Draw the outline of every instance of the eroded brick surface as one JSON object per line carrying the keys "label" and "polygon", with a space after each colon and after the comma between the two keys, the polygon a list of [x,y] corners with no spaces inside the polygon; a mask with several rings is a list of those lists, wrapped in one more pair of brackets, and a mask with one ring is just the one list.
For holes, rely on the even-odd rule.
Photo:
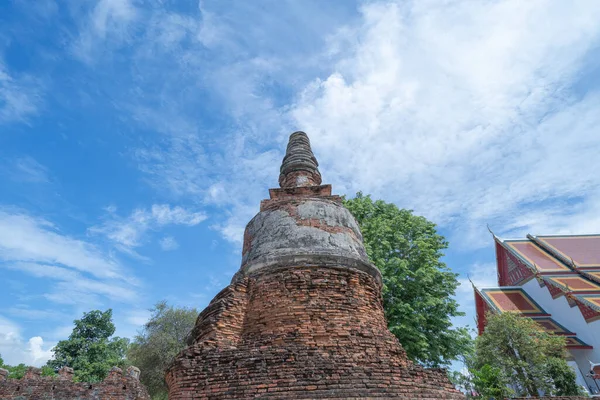
{"label": "eroded brick surface", "polygon": [[[379,284],[370,274],[344,268],[296,267],[267,269],[229,287],[220,293],[199,318],[198,325],[204,327],[196,332],[197,342],[178,355],[167,375],[171,399],[268,398],[332,399],[337,398],[460,399],[465,398],[452,387],[443,370],[426,370],[409,362],[402,347],[387,328],[383,312]],[[232,324],[222,323],[225,319],[236,321]],[[248,302],[241,301],[244,296]]]}

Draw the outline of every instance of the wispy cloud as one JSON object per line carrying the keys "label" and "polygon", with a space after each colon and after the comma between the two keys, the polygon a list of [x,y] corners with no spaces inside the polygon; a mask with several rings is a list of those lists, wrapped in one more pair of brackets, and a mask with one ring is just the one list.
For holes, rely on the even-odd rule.
{"label": "wispy cloud", "polygon": [[173,237],[169,236],[161,239],[159,241],[160,246],[162,250],[167,251],[171,251],[177,249],[179,246],[178,242],[173,238]]}
{"label": "wispy cloud", "polygon": [[476,326],[476,313],[474,299],[474,292],[473,285],[480,289],[483,288],[496,287],[498,283],[495,263],[476,263],[468,267],[467,271],[463,276],[459,278],[459,286],[456,291],[455,298],[460,305],[460,310],[466,314],[464,317],[457,317],[453,319],[453,323],[458,326],[469,326],[472,328]]}
{"label": "wispy cloud", "polygon": [[49,321],[62,320],[69,319],[69,315],[55,309],[34,309],[27,306],[20,306],[12,307],[7,310],[7,313],[11,315],[19,318],[23,320],[42,320]]}
{"label": "wispy cloud", "polygon": [[0,260],[7,262],[33,262],[62,265],[67,268],[80,271],[99,278],[105,278],[125,280],[130,280],[123,273],[121,266],[115,259],[105,254],[97,247],[91,243],[62,234],[51,222],[42,218],[32,216],[19,211],[12,211],[8,209],[0,209]]}
{"label": "wispy cloud", "polygon": [[42,86],[41,81],[29,75],[12,73],[4,63],[0,53],[0,124],[12,122],[24,122],[31,116],[37,113],[41,104],[42,91]]}
{"label": "wispy cloud", "polygon": [[94,63],[96,59],[111,53],[106,51],[111,44],[117,46],[126,42],[129,36],[129,29],[130,25],[135,19],[137,14],[135,6],[130,0],[102,0],[93,3],[93,8],[88,12],[87,6],[80,5],[84,9],[78,9],[81,20],[80,30],[78,35],[72,46],[72,50],[76,57],[87,63]]}
{"label": "wispy cloud", "polygon": [[148,310],[141,310],[132,310],[127,313],[126,320],[130,323],[135,326],[140,327],[147,323],[151,316],[151,312]]}
{"label": "wispy cloud", "polygon": [[[577,201],[595,208],[600,188],[593,171],[598,170],[598,113],[593,113],[600,103],[597,85],[583,90],[579,82],[582,66],[600,40],[599,7],[594,1],[579,1],[568,7],[560,4],[506,0],[478,5],[465,2],[426,2],[373,1],[364,3],[357,17],[334,21],[329,15],[304,27],[302,40],[287,34],[275,35],[271,32],[286,32],[305,16],[302,12],[284,26],[253,8],[215,11],[203,6],[192,18],[164,8],[155,9],[143,35],[146,41],[136,45],[135,59],[142,65],[159,65],[179,73],[157,81],[158,68],[136,69],[136,87],[128,108],[137,122],[164,135],[159,143],[137,149],[134,156],[152,184],[179,198],[200,197],[207,203],[222,207],[225,217],[212,224],[228,239],[239,243],[244,224],[255,213],[266,188],[274,185],[287,134],[296,129],[306,130],[310,135],[326,181],[333,183],[338,193],[352,194],[360,190],[411,209],[450,229],[452,243],[468,249],[487,245],[486,223],[509,234],[507,227],[518,219],[519,232],[544,228],[533,223],[538,212],[549,212],[564,224],[552,229],[571,230],[575,217],[560,205]],[[235,128],[216,132],[194,114],[195,107],[209,99],[222,105]],[[262,21],[261,30],[243,31],[248,12]],[[219,49],[218,61],[208,56],[213,49]],[[217,134],[223,139],[218,145],[211,137]],[[598,230],[597,225],[586,224],[586,230]],[[181,93],[182,86],[196,89]]]}
{"label": "wispy cloud", "polygon": [[4,265],[5,268],[22,272],[29,274],[37,278],[43,278],[56,281],[51,292],[44,295],[47,299],[60,304],[80,304],[90,306],[99,304],[98,296],[104,296],[110,299],[123,302],[130,302],[136,299],[138,296],[135,288],[124,283],[114,280],[102,280],[87,278],[82,274],[69,269],[47,264],[18,262]]}
{"label": "wispy cloud", "polygon": [[90,228],[89,231],[94,234],[101,234],[106,236],[110,240],[125,250],[134,248],[142,245],[147,232],[159,230],[168,225],[196,226],[208,217],[202,212],[188,210],[179,206],[172,207],[165,204],[160,205],[156,204],[149,209],[136,209],[128,217],[122,218],[116,215],[113,211],[106,222],[101,225]]}
{"label": "wispy cloud", "polygon": [[7,160],[2,167],[1,173],[8,176],[8,178],[15,182],[36,183],[49,183],[51,180],[49,170],[33,158],[28,156],[25,156]]}
{"label": "wispy cloud", "polygon": [[[19,210],[0,209],[0,268],[28,275],[39,280],[42,285],[37,291],[28,290],[28,297],[43,298],[54,303],[77,306],[79,308],[99,307],[106,302],[132,303],[139,298],[139,281],[113,257],[103,251],[95,244],[63,234],[55,225],[45,219],[29,215]],[[20,309],[20,317],[25,319],[52,318],[48,310],[39,310],[26,307]],[[8,311],[18,310],[14,308]]]}
{"label": "wispy cloud", "polygon": [[472,297],[473,295],[473,285],[479,288],[495,287],[498,283],[496,267],[495,263],[476,263],[471,266],[466,274],[467,276],[459,280],[460,285],[457,289],[457,296],[466,295]]}
{"label": "wispy cloud", "polygon": [[[597,202],[600,186],[595,173],[600,167],[596,154],[600,149],[597,138],[600,115],[591,111],[600,107],[600,92],[577,93],[574,89],[582,63],[600,39],[600,26],[595,22],[600,16],[600,6],[592,1],[583,1],[571,6],[541,2],[504,1],[479,5],[463,2],[440,3],[427,1],[410,3],[389,2],[367,4],[362,8],[363,22],[341,33],[335,41],[352,45],[336,45],[331,49],[337,51],[335,72],[323,79],[315,79],[302,93],[290,110],[299,127],[308,131],[320,156],[326,180],[333,180],[339,190],[346,192],[365,191],[413,209],[443,225],[454,227],[453,243],[469,247],[487,245],[486,221],[503,230],[508,223],[520,221],[526,229],[538,229],[530,215],[545,212],[572,217],[572,209],[555,205],[582,200],[590,205]],[[572,218],[561,218],[562,223],[571,224]]]}

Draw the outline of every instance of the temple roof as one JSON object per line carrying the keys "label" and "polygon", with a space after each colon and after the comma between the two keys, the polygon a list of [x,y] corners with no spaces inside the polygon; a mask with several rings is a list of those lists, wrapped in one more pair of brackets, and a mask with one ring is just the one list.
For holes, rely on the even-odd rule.
{"label": "temple roof", "polygon": [[530,240],[506,240],[504,243],[515,252],[517,256],[518,256],[533,266],[540,272],[570,272],[571,268],[567,266]]}
{"label": "temple roof", "polygon": [[502,240],[494,235],[497,245],[499,286],[509,286],[522,285],[535,277],[541,285],[545,285],[555,299],[564,295],[572,307],[578,305],[587,322],[591,322],[600,319],[600,235],[542,236],[527,235],[527,239],[511,240]]}
{"label": "temple roof", "polygon": [[496,246],[498,281],[500,287],[492,288],[475,289],[478,329],[481,335],[486,325],[485,312],[516,312],[533,319],[544,329],[565,337],[567,349],[592,349],[566,327],[562,326],[535,301],[521,286],[534,279],[542,286],[547,288],[553,299],[564,296],[570,306],[576,309],[572,312],[580,312],[587,324],[600,319],[600,235],[544,236],[527,235],[527,239],[503,240],[494,235]]}
{"label": "temple roof", "polygon": [[562,256],[570,260],[579,268],[600,268],[600,235],[579,235],[577,236],[537,236],[538,242],[546,249],[554,253],[558,256]]}
{"label": "temple roof", "polygon": [[519,287],[506,287],[502,288],[487,288],[479,289],[478,291],[484,299],[495,311],[502,312],[518,312],[523,315],[528,316],[546,317],[550,315],[521,288]]}
{"label": "temple roof", "polygon": [[[495,313],[512,312],[516,312],[535,321],[544,330],[565,337],[567,349],[592,349],[593,347],[587,344],[577,337],[576,333],[572,332],[552,318],[535,300],[520,287],[501,287],[499,288],[489,288],[475,289],[476,300],[479,299],[483,301],[476,301],[477,311],[478,316],[482,321],[487,310]],[[480,334],[483,330],[483,326],[479,326]]]}

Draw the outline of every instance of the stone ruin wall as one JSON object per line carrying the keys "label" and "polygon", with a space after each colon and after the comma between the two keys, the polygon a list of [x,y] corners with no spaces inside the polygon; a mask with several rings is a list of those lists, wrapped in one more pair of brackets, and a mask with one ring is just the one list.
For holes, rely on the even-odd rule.
{"label": "stone ruin wall", "polygon": [[73,382],[73,369],[66,367],[62,368],[56,377],[41,377],[41,369],[30,367],[22,379],[7,379],[8,371],[0,368],[0,400],[7,400],[130,400],[151,400],[145,388],[139,381],[139,370],[135,367],[129,367],[124,374],[120,368],[114,367],[103,381],[98,383]]}

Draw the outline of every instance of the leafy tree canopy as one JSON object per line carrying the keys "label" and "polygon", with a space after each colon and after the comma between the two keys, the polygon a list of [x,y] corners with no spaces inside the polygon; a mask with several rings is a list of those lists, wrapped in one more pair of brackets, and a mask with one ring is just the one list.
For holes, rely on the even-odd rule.
{"label": "leafy tree canopy", "polygon": [[427,366],[446,365],[469,348],[471,339],[467,329],[453,327],[450,318],[465,315],[458,310],[458,303],[452,298],[458,285],[457,276],[440,260],[449,243],[436,232],[435,224],[422,217],[414,215],[411,210],[399,209],[396,205],[379,200],[375,201],[359,192],[354,199],[344,200],[344,204],[358,221],[362,232],[366,249],[370,259],[383,274],[383,296],[385,312],[390,330],[396,335],[411,359]]}
{"label": "leafy tree canopy", "polygon": [[[8,378],[17,379],[21,379],[24,375],[28,367],[28,366],[22,363],[15,366],[5,364],[0,354],[0,367],[9,371]],[[47,366],[43,366],[41,369],[41,376],[55,376],[56,372],[51,368]]]}
{"label": "leafy tree canopy", "polygon": [[503,313],[501,314],[488,314],[486,328],[483,334],[476,339],[474,357],[470,363],[470,369],[474,378],[474,384],[479,393],[493,395],[489,392],[509,385],[518,396],[537,396],[541,393],[556,396],[570,396],[583,394],[576,382],[576,374],[566,362],[565,340],[561,337],[545,331],[531,319],[522,317],[514,313]]}
{"label": "leafy tree canopy", "polygon": [[105,311],[94,310],[84,314],[82,318],[74,321],[75,326],[68,339],[58,342],[54,349],[54,359],[48,361],[47,365],[55,370],[67,366],[74,369],[74,380],[86,382],[97,382],[103,380],[113,366],[126,367],[125,356],[129,342],[127,338],[111,337],[115,331],[115,327],[112,321],[112,309]]}
{"label": "leafy tree canopy", "polygon": [[178,352],[186,346],[186,337],[194,326],[198,313],[197,309],[181,308],[176,308],[168,305],[164,300],[154,306],[150,320],[144,325],[143,330],[134,339],[128,353],[128,358],[132,364],[140,368],[141,372],[140,380],[147,388],[153,400],[167,399],[167,387],[164,380],[165,370]]}

